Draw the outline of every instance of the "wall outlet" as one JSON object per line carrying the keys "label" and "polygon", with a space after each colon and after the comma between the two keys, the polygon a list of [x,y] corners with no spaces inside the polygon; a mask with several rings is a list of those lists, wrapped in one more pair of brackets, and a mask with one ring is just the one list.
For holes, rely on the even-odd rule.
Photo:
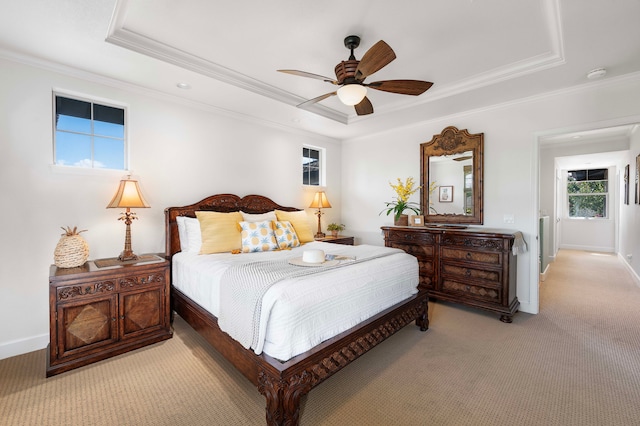
{"label": "wall outlet", "polygon": [[514,216],[513,214],[505,214],[504,217],[504,223],[508,224],[512,224],[515,223]]}
{"label": "wall outlet", "polygon": [[633,254],[632,256],[632,254],[627,254],[626,256],[629,261],[633,260],[632,259]]}

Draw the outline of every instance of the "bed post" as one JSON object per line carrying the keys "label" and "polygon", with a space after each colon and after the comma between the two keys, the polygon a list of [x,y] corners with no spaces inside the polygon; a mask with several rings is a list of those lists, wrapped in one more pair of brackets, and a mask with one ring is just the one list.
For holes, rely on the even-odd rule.
{"label": "bed post", "polygon": [[271,377],[264,372],[259,372],[258,383],[258,390],[266,399],[266,421],[268,426],[295,426],[299,424],[300,406],[300,399],[309,392],[313,386],[313,375],[304,370],[301,374],[290,377],[288,379]]}

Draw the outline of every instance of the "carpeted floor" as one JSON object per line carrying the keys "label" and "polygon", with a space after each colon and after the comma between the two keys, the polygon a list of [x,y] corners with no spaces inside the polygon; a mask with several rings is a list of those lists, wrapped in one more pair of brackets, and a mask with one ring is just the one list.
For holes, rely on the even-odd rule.
{"label": "carpeted floor", "polygon": [[[623,425],[640,424],[640,291],[615,255],[562,250],[541,287],[541,312],[537,315],[517,313],[512,324],[503,324],[495,314],[441,302],[430,303],[431,330],[423,334],[410,325],[316,388],[304,399],[301,425]],[[0,361],[0,425],[264,425],[264,397],[181,319],[176,317],[174,339],[46,379],[44,349]]]}

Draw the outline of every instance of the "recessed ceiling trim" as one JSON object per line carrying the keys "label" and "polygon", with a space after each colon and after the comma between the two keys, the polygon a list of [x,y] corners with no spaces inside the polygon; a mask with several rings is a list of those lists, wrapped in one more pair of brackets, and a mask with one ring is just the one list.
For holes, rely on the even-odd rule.
{"label": "recessed ceiling trim", "polygon": [[[129,0],[118,0],[109,27],[106,41],[119,46],[201,74],[295,107],[306,99],[223,66],[157,41],[126,28],[125,21]],[[432,102],[452,96],[564,64],[565,60],[561,24],[559,0],[544,0],[542,5],[547,19],[547,35],[550,46],[547,52],[482,73],[478,74],[471,78],[463,80],[441,87],[436,84],[429,93],[409,105],[399,104],[376,110],[380,114],[388,114],[421,104]],[[343,124],[358,121],[358,116],[346,114],[316,103],[303,108],[308,111]]]}
{"label": "recessed ceiling trim", "polygon": [[482,73],[477,74],[471,78],[460,80],[444,87],[438,86],[437,82],[429,92],[410,105],[397,105],[380,109],[376,112],[390,113],[423,104],[471,91],[504,81],[523,76],[561,65],[566,63],[562,33],[559,0],[544,0],[543,5],[547,22],[547,35],[550,42],[549,51]]}
{"label": "recessed ceiling trim", "polygon": [[[105,41],[119,46],[195,72],[290,105],[295,106],[305,101],[306,99],[262,82],[228,68],[151,39],[122,27],[126,10],[127,0],[118,3],[111,21]],[[343,124],[348,124],[348,115],[334,110],[322,105],[316,104],[304,109]]]}

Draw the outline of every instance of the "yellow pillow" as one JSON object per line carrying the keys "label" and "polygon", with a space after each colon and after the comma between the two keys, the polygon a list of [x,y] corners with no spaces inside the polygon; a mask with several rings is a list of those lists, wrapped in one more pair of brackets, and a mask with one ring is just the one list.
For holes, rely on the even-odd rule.
{"label": "yellow pillow", "polygon": [[300,242],[301,243],[311,242],[314,241],[314,235],[309,224],[307,213],[304,211],[298,211],[288,212],[276,210],[276,214],[278,221],[287,221],[291,223]]}
{"label": "yellow pillow", "polygon": [[202,245],[200,250],[200,254],[208,254],[234,251],[242,249],[241,234],[238,224],[244,219],[240,212],[225,213],[204,211],[197,211],[196,215],[200,224],[202,240]]}

